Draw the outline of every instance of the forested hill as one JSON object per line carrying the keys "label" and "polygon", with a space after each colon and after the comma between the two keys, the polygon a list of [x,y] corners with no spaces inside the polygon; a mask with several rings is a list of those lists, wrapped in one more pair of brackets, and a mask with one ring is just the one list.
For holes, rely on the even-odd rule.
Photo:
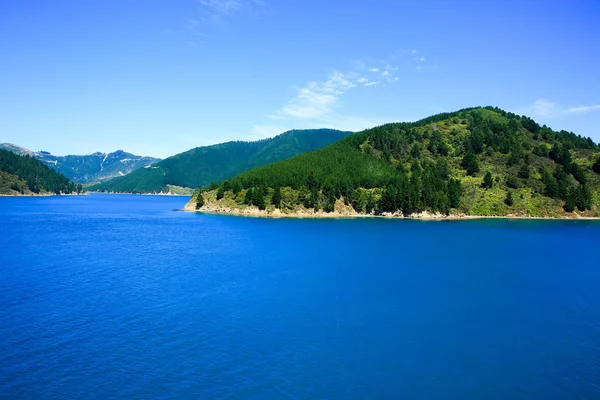
{"label": "forested hill", "polygon": [[305,152],[321,148],[342,138],[352,133],[327,129],[315,130],[294,130],[279,135],[273,138],[250,142],[237,141],[196,148],[168,158],[160,162],[134,172],[125,176],[112,179],[89,189],[98,191],[143,193],[162,192],[170,191],[170,186],[197,188],[212,182],[218,182],[235,176],[240,173],[249,169],[289,158]]}
{"label": "forested hill", "polygon": [[426,211],[441,214],[540,216],[599,216],[600,156],[598,145],[591,140],[565,131],[557,132],[530,119],[490,107],[468,109],[433,116],[414,123],[393,123],[356,133],[326,148],[245,172],[217,187],[203,189],[193,198],[198,208],[227,210],[242,209],[250,204],[269,211],[278,208],[284,213],[321,210],[327,212],[342,207],[351,207],[356,213],[412,215]]}
{"label": "forested hill", "polygon": [[60,194],[68,194],[82,191],[81,185],[75,184],[63,175],[51,169],[40,161],[26,155],[19,155],[12,152],[0,149],[0,194],[5,195],[49,194],[51,193]]}

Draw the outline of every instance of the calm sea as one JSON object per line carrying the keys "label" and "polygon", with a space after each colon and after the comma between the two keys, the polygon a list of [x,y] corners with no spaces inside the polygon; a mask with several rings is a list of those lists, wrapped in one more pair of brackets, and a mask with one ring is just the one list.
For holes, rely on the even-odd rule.
{"label": "calm sea", "polygon": [[183,197],[89,195],[80,197],[0,198],[0,397],[10,399],[535,399],[600,399],[600,222],[482,220],[465,222],[430,222],[369,219],[345,220],[276,220],[194,214],[178,211],[188,200]]}

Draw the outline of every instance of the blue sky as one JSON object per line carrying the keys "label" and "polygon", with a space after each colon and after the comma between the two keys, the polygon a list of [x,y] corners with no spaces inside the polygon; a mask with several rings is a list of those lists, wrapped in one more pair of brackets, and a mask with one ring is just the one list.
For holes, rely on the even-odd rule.
{"label": "blue sky", "polygon": [[198,146],[233,140],[251,140],[273,136],[288,129],[329,127],[356,131],[386,122],[416,120],[433,114],[478,105],[492,105],[531,117],[557,130],[563,129],[600,140],[600,3],[596,1],[420,1],[142,0],[21,0],[0,2],[0,142],[10,142],[35,150],[46,150],[58,155],[126,150],[137,154],[164,157]]}

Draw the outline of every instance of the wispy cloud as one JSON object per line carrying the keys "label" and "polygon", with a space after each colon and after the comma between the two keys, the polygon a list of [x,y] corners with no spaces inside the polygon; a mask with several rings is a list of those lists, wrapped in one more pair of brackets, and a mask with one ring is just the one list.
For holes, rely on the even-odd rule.
{"label": "wispy cloud", "polygon": [[299,128],[322,127],[356,131],[389,122],[389,118],[355,116],[343,111],[347,105],[344,101],[345,96],[350,92],[358,93],[362,90],[382,90],[389,85],[394,85],[401,81],[398,76],[400,70],[405,74],[414,71],[414,55],[417,50],[401,50],[396,52],[391,56],[389,61],[368,59],[354,60],[348,70],[334,70],[320,80],[311,80],[301,86],[295,86],[293,96],[280,107],[268,116],[270,122],[253,126],[253,134],[257,136],[266,137],[291,129]]}
{"label": "wispy cloud", "polygon": [[263,0],[197,0],[195,4],[197,4],[197,8],[193,14],[184,20],[183,31],[187,37],[183,40],[188,44],[196,46],[199,43],[204,42],[209,32],[219,25],[225,23],[228,19],[232,18],[246,10],[248,10],[255,6],[260,6],[264,4]]}
{"label": "wispy cloud", "polygon": [[[357,91],[361,88],[371,87],[372,88],[383,87],[382,82],[397,83],[398,79],[395,75],[399,68],[384,61],[371,62],[363,61],[354,61],[352,70],[346,71],[334,70],[322,80],[309,81],[304,85],[295,89],[295,94],[279,109],[270,115],[270,119],[277,122],[277,128],[281,130],[281,125],[285,124],[293,128],[301,126],[317,126],[350,130],[359,130],[385,122],[375,119],[344,115],[341,112],[344,106],[342,99],[350,91]],[[253,130],[258,134],[263,133],[271,133],[275,131],[267,129],[262,125],[256,125]]]}
{"label": "wispy cloud", "polygon": [[422,57],[417,57],[413,59],[420,62],[425,62],[426,60],[426,58]]}
{"label": "wispy cloud", "polygon": [[593,105],[591,106],[581,106],[570,108],[566,110],[569,113],[576,113],[578,114],[591,112],[596,111],[600,111],[600,105]]}
{"label": "wispy cloud", "polygon": [[361,82],[367,84],[364,77],[359,76],[356,72],[343,73],[338,71],[333,71],[324,82],[311,81],[304,87],[298,89],[296,96],[289,101],[278,113],[282,115],[295,118],[318,118],[331,112],[333,107],[338,101],[339,97],[349,90],[357,86]]}
{"label": "wispy cloud", "polygon": [[262,4],[262,2],[255,0],[199,0],[199,3],[203,8],[205,12],[213,17],[226,17],[231,16],[236,14],[245,8],[249,7],[249,6]]}
{"label": "wispy cloud", "polygon": [[600,111],[600,105],[582,105],[574,107],[567,107],[561,106],[557,103],[549,100],[540,98],[535,101],[533,105],[525,108],[524,112],[531,112],[537,116],[549,118],[578,114],[583,114],[596,111]]}

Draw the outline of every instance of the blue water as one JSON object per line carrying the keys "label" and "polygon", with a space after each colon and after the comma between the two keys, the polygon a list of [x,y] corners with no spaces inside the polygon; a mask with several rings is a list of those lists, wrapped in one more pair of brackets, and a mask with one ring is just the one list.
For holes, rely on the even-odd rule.
{"label": "blue water", "polygon": [[188,199],[176,197],[90,195],[81,197],[0,198],[0,397],[14,399],[139,399],[143,398],[234,399],[550,399],[600,399],[600,222],[512,221],[429,222],[369,219],[347,220],[278,220],[204,215],[177,211]]}

